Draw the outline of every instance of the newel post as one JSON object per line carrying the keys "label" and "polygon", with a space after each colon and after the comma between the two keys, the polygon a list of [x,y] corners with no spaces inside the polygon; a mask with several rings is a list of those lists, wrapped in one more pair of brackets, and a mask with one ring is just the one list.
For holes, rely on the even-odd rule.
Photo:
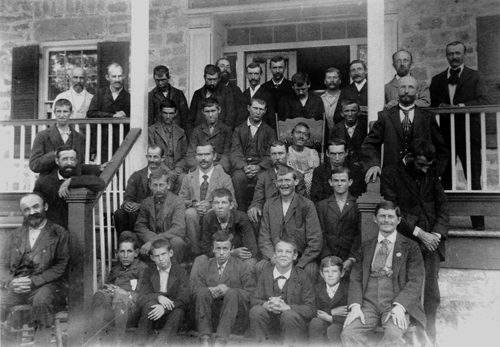
{"label": "newel post", "polygon": [[361,216],[361,225],[362,241],[364,241],[375,237],[378,231],[377,227],[373,219],[373,214],[375,210],[376,205],[383,199],[380,193],[380,177],[374,183],[370,182],[367,186],[367,191],[363,194],[357,199],[358,206]]}
{"label": "newel post", "polygon": [[93,230],[93,207],[95,199],[95,195],[87,189],[84,188],[80,189],[72,189],[70,195],[66,200],[68,204],[68,214],[69,216],[68,227],[70,234],[69,243],[70,259],[70,263],[68,271],[69,277],[68,310],[68,329],[67,333],[68,341],[68,347],[77,346],[82,346],[90,337],[88,319],[94,290],[93,286],[95,275],[93,272],[93,255],[94,251]]}

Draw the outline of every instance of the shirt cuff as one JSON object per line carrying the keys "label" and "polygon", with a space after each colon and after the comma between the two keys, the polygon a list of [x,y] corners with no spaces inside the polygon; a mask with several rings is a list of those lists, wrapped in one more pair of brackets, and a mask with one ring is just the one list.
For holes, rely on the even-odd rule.
{"label": "shirt cuff", "polygon": [[419,233],[423,230],[417,226],[415,226],[415,228],[413,232],[413,235],[416,237],[418,237]]}
{"label": "shirt cuff", "polygon": [[406,310],[403,305],[400,304],[396,302],[394,302],[393,305],[400,307],[403,309],[404,313],[406,313]]}
{"label": "shirt cuff", "polygon": [[356,262],[356,258],[354,257],[349,257],[348,260],[351,260],[354,264]]}
{"label": "shirt cuff", "polygon": [[360,307],[361,305],[358,303],[354,303],[349,306],[349,311],[353,310],[351,309],[354,308],[356,306]]}

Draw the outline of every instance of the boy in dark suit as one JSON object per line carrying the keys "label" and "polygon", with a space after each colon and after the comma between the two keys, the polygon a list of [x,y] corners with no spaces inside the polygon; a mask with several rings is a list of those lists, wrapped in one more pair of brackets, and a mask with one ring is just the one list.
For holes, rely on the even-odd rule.
{"label": "boy in dark suit", "polygon": [[[188,287],[188,275],[185,269],[178,265],[172,264],[171,259],[173,255],[173,251],[170,242],[165,239],[161,238],[153,242],[150,249],[150,256],[155,264],[151,266],[146,270],[141,282],[139,284],[139,293],[138,306],[142,308],[142,312],[137,333],[137,337],[139,341],[143,342],[149,337],[148,343],[155,343],[155,345],[170,343],[173,336],[177,333],[179,325],[183,318],[184,314],[184,310],[189,300]],[[154,328],[162,330],[156,337],[152,336],[152,332]]]}
{"label": "boy in dark suit", "polygon": [[333,256],[328,256],[321,261],[320,268],[320,274],[324,281],[315,285],[317,316],[310,321],[309,326],[309,338],[311,343],[315,345],[327,343],[325,338],[327,335],[329,342],[335,346],[341,346],[340,336],[342,331],[342,327],[347,313],[347,306],[348,280],[342,278],[343,274],[343,262],[339,257]]}

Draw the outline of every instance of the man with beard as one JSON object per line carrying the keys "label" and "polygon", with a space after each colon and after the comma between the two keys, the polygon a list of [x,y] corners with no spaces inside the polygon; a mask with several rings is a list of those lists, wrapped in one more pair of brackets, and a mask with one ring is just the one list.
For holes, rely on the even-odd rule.
{"label": "man with beard", "polygon": [[[245,99],[245,104],[249,105],[252,98],[258,98],[263,99],[266,103],[267,111],[263,119],[264,122],[268,124],[271,128],[276,129],[276,111],[277,105],[274,104],[274,96],[261,85],[262,66],[254,61],[247,66],[246,75],[249,85],[249,87],[243,92]],[[237,124],[241,124],[248,116],[248,112],[247,110],[242,114],[238,114],[239,118],[238,119]]]}
{"label": "man with beard", "polygon": [[[61,99],[66,99],[70,101],[72,106],[73,111],[72,118],[83,118],[87,117],[87,112],[91,102],[93,95],[87,91],[85,87],[87,79],[87,75],[86,70],[80,67],[75,67],[71,72],[71,81],[72,85],[70,89],[57,95],[54,101],[53,105],[56,105],[57,101]],[[52,118],[57,118],[54,115],[55,108],[54,106]]]}
{"label": "man with beard", "polygon": [[320,224],[315,207],[312,201],[296,193],[295,188],[299,182],[296,171],[290,167],[282,165],[278,167],[276,182],[280,195],[266,201],[264,205],[258,243],[264,259],[257,264],[257,272],[261,273],[266,267],[276,265],[276,260],[273,256],[273,245],[280,240],[292,240],[296,245],[296,250],[298,254],[296,266],[305,270],[314,284],[318,274],[318,258],[322,249],[323,239]]}
{"label": "man with beard", "polygon": [[180,90],[172,86],[169,82],[170,78],[169,70],[166,66],[161,65],[154,67],[153,75],[156,87],[148,93],[148,126],[152,126],[160,115],[160,106],[161,102],[167,99],[172,100],[178,105],[178,111],[179,115],[176,119],[176,124],[185,130],[187,129],[188,115],[188,104],[184,93]]}
{"label": "man with beard", "polygon": [[42,195],[48,205],[47,214],[47,218],[54,223],[60,225],[66,229],[68,228],[68,206],[65,200],[69,195],[69,189],[74,188],[86,188],[96,193],[105,188],[104,180],[97,176],[100,172],[100,167],[96,165],[89,165],[89,174],[85,174],[86,170],[83,171],[83,175],[78,175],[76,171],[77,161],[78,163],[77,153],[75,149],[68,145],[63,145],[58,148],[56,152],[55,159],[58,169],[53,171],[48,175],[38,178],[35,184],[34,191]]}
{"label": "man with beard", "polygon": [[415,139],[410,145],[408,152],[401,162],[384,168],[381,179],[381,193],[387,201],[392,201],[401,207],[401,222],[398,227],[398,232],[418,243],[422,252],[425,270],[424,309],[427,318],[426,333],[434,344],[436,340],[436,315],[440,300],[438,277],[440,262],[445,260],[445,243],[448,234],[449,220],[449,206],[439,177],[435,174],[433,166],[436,160],[436,149],[430,142],[420,139]]}
{"label": "man with beard", "polygon": [[[400,50],[392,55],[393,66],[396,71],[396,74],[393,79],[384,86],[385,98],[385,109],[388,109],[399,104],[398,93],[398,80],[402,77],[409,75],[411,75],[410,70],[412,63],[412,57],[411,53],[405,50]],[[424,81],[418,83],[418,87],[415,101],[415,105],[419,107],[426,107],[430,106],[430,97],[429,88],[426,82]]]}
{"label": "man with beard", "polygon": [[330,131],[334,128],[334,117],[341,92],[339,87],[341,83],[340,71],[334,67],[326,69],[324,83],[327,88],[325,92],[321,97],[323,101],[326,117],[327,124]]}
{"label": "man with beard", "polygon": [[[262,86],[262,90],[267,92],[271,94],[274,99],[273,105],[274,105],[276,112],[281,100],[284,96],[293,96],[294,92],[292,84],[289,80],[284,77],[284,74],[287,67],[284,58],[281,56],[275,56],[270,59],[269,66],[272,76],[271,80],[265,82]],[[267,117],[274,117],[274,115],[270,115]]]}
{"label": "man with beard", "polygon": [[367,107],[368,102],[367,71],[367,67],[364,61],[358,60],[354,60],[350,63],[349,68],[350,76],[353,81],[351,84],[342,89],[339,101],[337,104],[337,110],[334,116],[334,122],[335,124],[343,120],[340,113],[341,103],[342,99],[353,99],[357,100],[360,107],[360,116],[365,119],[367,119],[368,108]]}
{"label": "man with beard", "polygon": [[189,137],[194,128],[205,122],[205,117],[203,113],[203,101],[207,98],[211,97],[217,99],[221,108],[219,120],[227,125],[232,129],[235,127],[236,115],[235,101],[231,89],[226,87],[220,82],[221,76],[221,71],[219,67],[210,64],[205,67],[204,72],[205,85],[194,92],[189,110],[188,125],[188,133]]}
{"label": "man with beard", "polygon": [[222,188],[226,188],[234,195],[233,185],[230,176],[226,174],[221,166],[214,166],[213,160],[214,154],[214,149],[212,145],[208,143],[200,143],[196,149],[196,159],[198,163],[198,167],[192,172],[185,176],[178,196],[185,201],[186,213],[185,215],[188,240],[190,241],[191,250],[194,255],[199,255],[201,252],[200,248],[201,236],[201,225],[203,218],[212,208],[212,193],[217,189]]}
{"label": "man with beard", "polygon": [[[122,118],[130,116],[130,93],[124,89],[123,83],[124,77],[124,73],[122,67],[116,63],[112,63],[107,69],[106,80],[110,82],[109,87],[100,89],[93,98],[89,107],[87,114],[87,118]],[[108,131],[103,129],[101,140],[101,161],[106,159],[111,159],[108,155]],[[113,153],[119,148],[119,126],[117,124],[113,126]],[[91,153],[97,153],[97,127],[95,126],[92,131],[92,138]],[[124,136],[128,131],[128,127],[126,127]]]}
{"label": "man with beard", "polygon": [[418,87],[418,81],[413,76],[405,76],[398,81],[399,107],[394,107],[379,112],[378,117],[362,146],[362,152],[364,167],[366,171],[365,180],[367,184],[370,180],[374,182],[381,172],[381,147],[384,143],[384,165],[398,164],[407,153],[410,143],[417,138],[421,138],[434,144],[436,151],[436,173],[439,177],[443,172],[447,162],[449,154],[434,115],[414,105]]}
{"label": "man with beard", "polygon": [[52,329],[55,313],[64,308],[66,300],[67,286],[64,280],[69,260],[68,243],[68,232],[62,227],[53,223],[46,218],[47,204],[41,196],[35,193],[29,193],[20,199],[20,206],[24,219],[22,227],[12,231],[2,253],[0,282],[1,292],[1,320],[4,321],[9,310],[15,305],[30,304],[31,308],[30,316],[35,325],[35,346],[50,346]]}
{"label": "man with beard", "polygon": [[233,99],[235,111],[235,115],[234,126],[237,126],[243,122],[247,117],[247,104],[246,99],[243,94],[240,88],[235,84],[230,81],[231,71],[231,65],[229,60],[225,58],[220,58],[215,65],[220,68],[221,72],[221,76],[220,83],[231,91]]}
{"label": "man with beard", "polygon": [[170,172],[170,169],[163,163],[164,157],[164,149],[160,146],[156,145],[148,146],[146,157],[148,164],[145,168],[135,172],[130,176],[124,193],[122,206],[114,212],[114,220],[115,226],[118,236],[124,231],[132,231],[136,222],[140,207],[143,200],[152,195],[148,182],[148,178],[152,172],[160,168]]}
{"label": "man with beard", "polygon": [[233,134],[230,158],[234,171],[232,179],[236,194],[235,196],[240,210],[246,212],[247,210],[249,197],[247,195],[247,188],[250,183],[255,182],[258,175],[262,170],[270,169],[271,165],[269,154],[267,149],[270,143],[276,140],[276,134],[274,130],[265,123],[261,121],[267,110],[265,101],[261,99],[257,99],[253,98],[248,108],[249,114],[247,121],[236,128]]}

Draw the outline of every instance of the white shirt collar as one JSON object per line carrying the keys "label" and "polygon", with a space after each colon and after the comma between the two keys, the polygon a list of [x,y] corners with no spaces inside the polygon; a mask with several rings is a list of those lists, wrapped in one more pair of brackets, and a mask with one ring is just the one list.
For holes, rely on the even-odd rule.
{"label": "white shirt collar", "polygon": [[387,237],[384,237],[379,231],[378,236],[378,242],[380,242],[387,238],[392,244],[394,244],[396,240],[397,232],[398,231],[394,231],[392,234]]}
{"label": "white shirt collar", "polygon": [[85,94],[86,89],[84,87],[80,93],[78,93],[76,92],[73,87],[71,87],[70,91],[73,96],[77,96],[77,95],[82,96],[86,95]]}
{"label": "white shirt collar", "polygon": [[[462,64],[457,68],[460,69],[459,76],[459,78],[464,69],[464,64]],[[451,73],[450,71],[456,68],[452,68],[450,65],[448,68],[447,75],[447,77],[450,77]]]}
{"label": "white shirt collar", "polygon": [[226,262],[221,265],[220,266],[217,262],[217,265],[218,269],[222,268],[222,270],[225,270],[225,268],[227,264],[229,259],[227,260],[226,261]]}
{"label": "white shirt collar", "polygon": [[408,106],[404,106],[401,104],[399,104],[399,107],[404,110],[408,110],[408,111],[414,108],[415,106],[414,102],[413,104]]}
{"label": "white shirt collar", "polygon": [[262,121],[260,122],[256,125],[251,124],[250,120],[249,119],[248,117],[247,120],[247,125],[258,129],[262,123]]}
{"label": "white shirt collar", "polygon": [[32,231],[41,231],[45,226],[47,222],[47,219],[45,219],[37,228],[29,227],[29,228],[30,233]]}
{"label": "white shirt collar", "polygon": [[255,94],[260,88],[261,84],[260,84],[256,86],[254,90],[250,85],[249,89],[250,93],[251,96],[255,95]]}
{"label": "white shirt collar", "polygon": [[331,288],[328,284],[324,284],[326,285],[326,288],[327,292],[334,292],[334,293],[338,290],[340,283],[339,281],[337,284],[332,287]]}
{"label": "white shirt collar", "polygon": [[170,274],[169,273],[171,269],[172,265],[171,263],[170,266],[165,270],[160,269],[157,265],[157,269],[160,274],[161,273],[163,272],[164,273]]}
{"label": "white shirt collar", "polygon": [[206,173],[203,173],[203,172],[200,168],[199,173],[199,178],[201,184],[204,181],[203,176],[206,175],[208,176],[207,181],[210,181],[210,178],[213,173],[214,169],[214,165],[212,163],[212,166],[210,170]]}
{"label": "white shirt collar", "polygon": [[360,83],[358,83],[354,82],[356,86],[358,91],[360,91],[366,83],[367,82],[366,78]]}
{"label": "white shirt collar", "polygon": [[59,171],[59,169],[57,172],[59,180],[67,180],[67,178],[65,178],[62,176],[61,175]]}
{"label": "white shirt collar", "polygon": [[272,79],[274,85],[279,85],[283,82],[284,78],[283,76],[282,78],[279,82],[275,82],[275,81],[276,80]]}
{"label": "white shirt collar", "polygon": [[282,276],[286,278],[288,280],[290,277],[292,268],[287,271],[287,272],[283,274],[278,271],[276,267],[274,267],[273,274],[273,279],[276,279],[277,277]]}

